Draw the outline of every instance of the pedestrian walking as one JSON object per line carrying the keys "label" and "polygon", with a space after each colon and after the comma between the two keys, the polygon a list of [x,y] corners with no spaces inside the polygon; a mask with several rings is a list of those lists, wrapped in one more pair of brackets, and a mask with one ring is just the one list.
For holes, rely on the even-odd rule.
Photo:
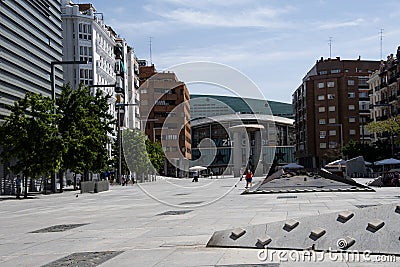
{"label": "pedestrian walking", "polygon": [[193,173],[193,178],[192,182],[198,182],[198,180],[199,174],[197,170]]}
{"label": "pedestrian walking", "polygon": [[21,185],[22,181],[21,180],[21,176],[19,175],[18,174],[15,181],[16,191],[16,198],[19,199],[20,199],[21,191],[22,191],[21,189]]}
{"label": "pedestrian walking", "polygon": [[252,182],[253,174],[249,168],[248,170],[245,177],[246,181],[246,187],[245,187],[246,189],[252,186]]}

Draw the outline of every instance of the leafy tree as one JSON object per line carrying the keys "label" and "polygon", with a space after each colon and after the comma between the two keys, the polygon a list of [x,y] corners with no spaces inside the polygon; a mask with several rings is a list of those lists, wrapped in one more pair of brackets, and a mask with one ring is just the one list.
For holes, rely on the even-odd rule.
{"label": "leafy tree", "polygon": [[343,154],[347,156],[348,158],[352,158],[363,155],[362,154],[363,148],[363,145],[358,141],[350,140],[343,148]]}
{"label": "leafy tree", "polygon": [[84,180],[87,180],[89,172],[97,173],[106,169],[109,161],[108,152],[106,146],[110,142],[109,137],[113,133],[112,122],[113,117],[109,112],[109,106],[108,101],[110,97],[109,95],[104,96],[100,89],[93,95],[90,94],[90,89],[81,83],[75,91],[68,85],[64,86],[61,97],[57,101],[58,105],[58,109],[61,116],[59,130],[66,146],[66,150],[63,154],[64,163],[62,168],[69,169],[76,173],[84,174]]}
{"label": "leafy tree", "polygon": [[380,140],[372,144],[362,144],[361,142],[353,140],[346,144],[343,149],[343,153],[349,158],[353,158],[359,156],[363,156],[364,159],[368,161],[375,161],[389,157],[390,157],[390,144],[386,141]]}
{"label": "leafy tree", "polygon": [[391,146],[390,150],[392,151],[391,156],[393,156],[394,152],[394,144],[400,144],[400,140],[399,136],[400,132],[400,115],[398,115],[382,121],[377,121],[371,122],[365,126],[369,129],[367,130],[373,133],[383,134],[387,133],[390,137]]}
{"label": "leafy tree", "polygon": [[54,102],[49,97],[45,97],[39,94],[27,93],[24,98],[7,107],[11,112],[10,116],[5,118],[5,123],[1,126],[0,135],[0,143],[3,149],[1,153],[1,158],[3,163],[9,162],[15,160],[15,164],[10,167],[14,173],[18,173],[22,172],[25,179],[25,189],[24,198],[27,198],[27,186],[28,176],[34,178],[40,175],[48,175],[53,171],[57,171],[61,166],[64,149],[63,141],[58,134],[58,122],[60,116],[54,114]]}
{"label": "leafy tree", "polygon": [[149,158],[148,154],[146,150],[146,142],[147,136],[141,131],[136,129],[130,130],[132,129],[127,129],[122,131],[122,143],[126,161],[127,166],[129,167],[130,171],[136,173],[137,177],[141,177],[142,178],[150,172],[154,170]]}
{"label": "leafy tree", "polygon": [[155,170],[158,171],[163,167],[164,163],[165,155],[161,145],[159,142],[151,142],[147,137],[146,142],[146,149],[150,160]]}
{"label": "leafy tree", "polygon": [[396,134],[400,133],[400,115],[394,117],[392,117],[386,120],[381,121],[377,121],[371,122],[366,125],[366,127],[369,132],[376,133],[382,133],[386,132],[390,134]]}

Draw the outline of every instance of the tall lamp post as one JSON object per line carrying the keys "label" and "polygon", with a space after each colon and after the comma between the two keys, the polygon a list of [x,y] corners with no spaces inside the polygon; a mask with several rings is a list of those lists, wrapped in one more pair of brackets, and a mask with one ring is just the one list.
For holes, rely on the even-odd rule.
{"label": "tall lamp post", "polygon": [[[55,65],[65,65],[86,64],[89,62],[85,61],[52,61],[51,64],[51,73],[50,77],[51,83],[51,89],[52,99],[54,102],[54,106],[53,113],[56,114],[56,106],[55,99],[56,101],[55,82]],[[56,173],[54,169],[54,175],[53,173],[51,178],[52,188],[52,193],[56,193],[57,188],[56,187]],[[60,179],[60,192],[62,192],[62,179]]]}
{"label": "tall lamp post", "polygon": [[118,103],[116,104],[117,110],[117,117],[118,115],[117,121],[118,125],[117,126],[117,133],[118,151],[118,163],[117,178],[117,182],[121,182],[122,166],[122,157],[121,138],[121,132],[120,125],[121,127],[120,118],[120,109],[121,107],[130,106],[138,106],[138,104],[136,103]]}

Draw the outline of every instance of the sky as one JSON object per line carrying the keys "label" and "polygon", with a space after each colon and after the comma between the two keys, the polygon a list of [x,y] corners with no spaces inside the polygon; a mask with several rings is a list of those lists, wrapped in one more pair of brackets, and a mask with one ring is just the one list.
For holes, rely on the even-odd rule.
{"label": "sky", "polygon": [[[302,78],[321,56],[325,58],[357,59],[360,55],[363,60],[381,60],[381,30],[382,28],[382,56],[384,60],[391,53],[395,54],[400,42],[400,0],[306,0],[302,1],[268,0],[161,0],[138,1],[134,0],[91,0],[97,11],[103,13],[105,23],[110,26],[134,48],[138,58],[150,61],[150,37],[152,52],[152,62],[160,72],[173,65],[197,61],[209,61],[228,65],[240,71],[259,87],[266,99],[290,103],[292,94],[301,83]],[[210,93],[197,91],[189,87],[190,93]],[[88,1],[75,0],[74,3],[88,3]]]}

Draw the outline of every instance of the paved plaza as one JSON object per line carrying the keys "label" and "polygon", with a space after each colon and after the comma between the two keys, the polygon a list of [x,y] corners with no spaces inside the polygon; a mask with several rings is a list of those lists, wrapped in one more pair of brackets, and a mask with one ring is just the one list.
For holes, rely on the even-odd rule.
{"label": "paved plaza", "polygon": [[[260,259],[260,249],[222,248],[205,247],[215,231],[260,224],[307,216],[361,208],[365,206],[400,203],[400,188],[376,188],[376,192],[324,192],[276,194],[254,194],[242,195],[246,181],[238,182],[236,178],[213,179],[201,178],[198,183],[192,183],[190,179],[168,179],[158,179],[157,182],[126,186],[112,186],[110,191],[94,194],[79,194],[70,191],[53,195],[38,195],[26,200],[0,199],[0,266],[65,266],[69,263],[78,262],[81,264],[68,266],[201,266],[260,266],[264,264],[271,266],[319,266],[323,263],[310,260],[296,263],[291,259],[274,258]],[[320,259],[326,266],[398,266],[400,258],[395,258],[397,263],[358,262],[357,260],[338,260],[326,257]],[[379,260],[375,256],[371,260]],[[255,178],[256,182],[262,180]]]}

